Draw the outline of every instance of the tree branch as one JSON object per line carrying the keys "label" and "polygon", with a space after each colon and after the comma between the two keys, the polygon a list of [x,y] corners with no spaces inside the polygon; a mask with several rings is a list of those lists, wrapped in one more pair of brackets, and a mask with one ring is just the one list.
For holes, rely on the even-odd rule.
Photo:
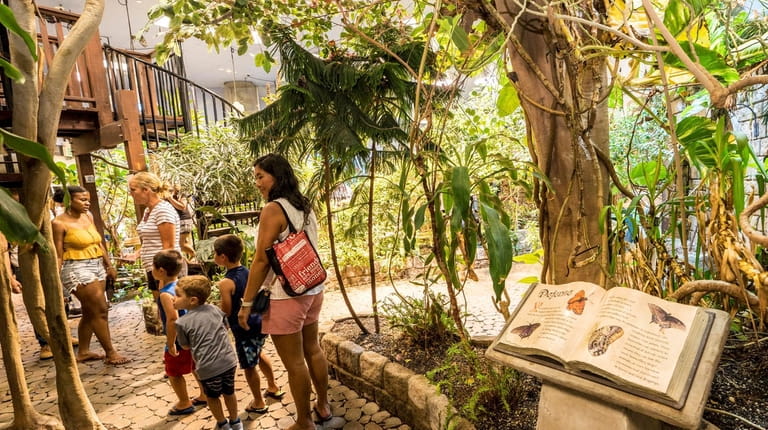
{"label": "tree branch", "polygon": [[669,46],[671,52],[678,57],[688,70],[709,93],[713,105],[720,107],[726,107],[730,93],[726,88],[699,63],[694,61],[688,56],[672,34],[655,11],[649,0],[642,0],[643,6],[648,17],[655,26]]}
{"label": "tree branch", "polygon": [[744,209],[739,216],[739,225],[743,232],[751,241],[764,247],[768,245],[768,236],[761,234],[751,226],[749,219],[756,211],[764,207],[768,204],[768,192]]}
{"label": "tree branch", "polygon": [[717,280],[696,280],[684,283],[681,287],[667,296],[668,299],[679,301],[697,292],[702,292],[707,293],[718,292],[723,293],[751,307],[758,307],[759,303],[758,298],[752,293],[743,289],[737,285],[729,282]]}

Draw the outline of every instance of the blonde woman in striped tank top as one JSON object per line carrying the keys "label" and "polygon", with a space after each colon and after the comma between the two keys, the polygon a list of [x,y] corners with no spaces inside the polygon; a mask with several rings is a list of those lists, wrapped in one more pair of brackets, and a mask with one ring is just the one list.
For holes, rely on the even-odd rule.
{"label": "blonde woman in striped tank top", "polygon": [[[108,307],[105,295],[105,282],[107,277],[116,278],[116,272],[104,247],[101,236],[95,226],[89,210],[90,204],[90,196],[88,191],[78,186],[67,187],[71,197],[70,204],[63,213],[54,219],[52,226],[60,273],[65,295],[74,294],[82,304],[82,317],[78,327],[79,346],[76,358],[79,362],[104,359],[107,364],[123,364],[131,360],[118,353],[112,344],[108,323]],[[106,355],[100,354],[90,350],[91,336],[95,334]]]}

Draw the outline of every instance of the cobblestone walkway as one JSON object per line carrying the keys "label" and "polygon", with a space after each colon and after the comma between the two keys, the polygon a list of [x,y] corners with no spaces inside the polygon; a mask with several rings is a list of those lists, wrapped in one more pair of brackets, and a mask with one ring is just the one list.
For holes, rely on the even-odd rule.
{"label": "cobblestone walkway", "polygon": [[[165,337],[146,334],[140,308],[134,301],[113,305],[110,311],[110,325],[114,344],[120,353],[132,358],[133,362],[118,366],[106,365],[99,361],[78,364],[85,390],[102,422],[121,429],[212,429],[215,423],[207,407],[198,407],[196,413],[182,417],[170,417],[166,414],[173,404],[175,396],[168,382],[163,376],[162,352]],[[398,429],[406,430],[411,428],[391,412],[383,410],[375,403],[367,400],[335,380],[331,380],[329,394],[335,417],[320,428],[354,430]],[[39,412],[58,416],[58,410],[53,361],[38,361],[38,348],[20,296],[14,295],[14,304],[22,342],[22,355],[27,381],[34,406]],[[269,411],[262,415],[240,411],[246,429],[285,429],[293,423],[294,404],[288,389],[287,376],[270,340],[266,343],[266,352],[272,359],[278,385],[288,393],[282,400],[267,399]],[[491,303],[491,290],[486,270],[479,270],[481,282],[469,282],[465,289],[472,317],[468,319],[467,326],[472,334],[498,334],[504,322]],[[341,295],[338,291],[327,291],[321,321],[349,316]],[[0,371],[0,426],[12,421],[13,412],[4,366]],[[366,287],[349,288],[349,296],[357,313],[370,312],[370,290]],[[238,371],[236,382],[239,405],[243,409],[251,399],[242,371]],[[421,288],[404,282],[398,284],[397,289],[401,294],[414,295],[421,294]],[[392,286],[382,286],[377,289],[379,299],[393,292]],[[198,393],[194,382],[188,381],[190,395]],[[72,332],[76,334],[77,319],[69,320]],[[95,338],[92,343],[93,351],[102,352]],[[522,290],[514,287],[511,294],[517,298]],[[518,274],[515,279],[532,274],[526,271]]]}

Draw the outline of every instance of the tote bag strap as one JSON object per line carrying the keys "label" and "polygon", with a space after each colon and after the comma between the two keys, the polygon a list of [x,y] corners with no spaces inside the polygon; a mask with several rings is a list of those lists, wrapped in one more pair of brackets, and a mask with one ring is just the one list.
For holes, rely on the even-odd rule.
{"label": "tote bag strap", "polygon": [[[296,233],[297,231],[292,222],[284,207],[279,201],[275,200],[274,201],[277,205],[278,204],[282,211],[287,221],[289,227],[289,231],[292,233]],[[304,225],[307,225],[308,213],[304,213]],[[302,230],[304,230],[303,226],[302,225]]]}

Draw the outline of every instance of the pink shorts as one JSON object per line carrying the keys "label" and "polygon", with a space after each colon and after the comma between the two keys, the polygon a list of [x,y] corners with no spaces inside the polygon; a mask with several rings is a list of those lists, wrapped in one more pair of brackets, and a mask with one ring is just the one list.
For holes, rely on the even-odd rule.
{"label": "pink shorts", "polygon": [[268,310],[262,317],[262,333],[274,335],[284,335],[298,333],[306,326],[318,322],[324,295],[322,291],[317,295],[304,295],[288,299],[275,300],[271,300]]}

